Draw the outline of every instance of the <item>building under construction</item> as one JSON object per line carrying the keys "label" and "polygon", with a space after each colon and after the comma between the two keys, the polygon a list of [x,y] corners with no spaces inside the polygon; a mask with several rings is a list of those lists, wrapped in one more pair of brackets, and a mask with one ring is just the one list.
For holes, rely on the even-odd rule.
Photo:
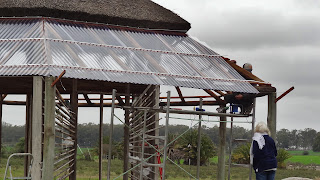
{"label": "building under construction", "polygon": [[[77,131],[78,107],[100,107],[100,122],[103,122],[103,107],[111,107],[111,124],[110,138],[112,138],[112,126],[114,118],[118,118],[114,113],[115,108],[123,109],[126,117],[121,121],[125,124],[124,135],[124,163],[122,179],[164,179],[167,158],[168,134],[167,129],[165,136],[159,136],[159,129],[168,127],[170,113],[199,115],[199,127],[201,127],[201,116],[220,116],[218,179],[224,179],[225,172],[226,117],[249,117],[252,113],[232,114],[223,112],[212,112],[177,110],[169,107],[174,106],[197,106],[208,105],[224,108],[227,103],[225,95],[235,93],[252,94],[256,97],[269,96],[268,123],[274,138],[276,130],[276,89],[229,59],[223,57],[199,42],[188,36],[187,32],[190,28],[190,24],[174,13],[149,0],[128,1],[124,0],[99,1],[89,0],[30,1],[20,0],[3,0],[0,5],[0,67],[0,94],[0,117],[2,117],[2,105],[26,105],[25,152],[33,154],[33,164],[31,170],[32,179],[76,179],[77,134],[82,133]],[[190,102],[179,87],[202,89],[212,98],[204,101],[200,96]],[[166,97],[160,97],[160,87],[163,85],[175,87],[179,95],[173,102],[169,91]],[[26,102],[6,101],[6,96],[12,94],[26,95]],[[102,123],[100,123],[100,136],[99,177],[102,178]],[[110,179],[111,154],[113,146],[109,145],[108,178]],[[164,113],[166,117],[162,127],[158,113]],[[101,97],[94,100],[89,97],[94,94]],[[111,99],[105,99],[107,95],[113,95]],[[158,154],[164,160],[159,163]],[[27,176],[29,170],[27,165],[25,171]],[[26,158],[26,164],[31,159]]]}

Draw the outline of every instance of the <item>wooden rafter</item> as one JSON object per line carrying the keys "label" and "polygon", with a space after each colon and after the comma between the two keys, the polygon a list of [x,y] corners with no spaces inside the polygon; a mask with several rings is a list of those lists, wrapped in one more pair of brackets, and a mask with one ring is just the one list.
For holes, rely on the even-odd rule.
{"label": "wooden rafter", "polygon": [[83,95],[86,101],[90,106],[92,103],[90,99],[87,94],[83,93]]}
{"label": "wooden rafter", "polygon": [[216,92],[222,96],[226,95],[227,94],[219,90],[215,90],[215,92]]}
{"label": "wooden rafter", "polygon": [[121,96],[117,95],[116,98],[119,103],[120,106],[124,106],[125,104],[122,99]]}
{"label": "wooden rafter", "polygon": [[182,102],[185,103],[185,100],[183,96],[180,88],[179,87],[175,87],[177,91]]}
{"label": "wooden rafter", "polygon": [[225,58],[223,57],[225,61],[239,73],[241,74],[239,75],[241,75],[247,79],[252,80],[263,82],[264,82],[264,81],[256,76],[250,72],[242,68],[232,61],[231,62],[229,58]]}
{"label": "wooden rafter", "polygon": [[217,100],[217,102],[222,104],[226,104],[227,103],[223,100],[217,95],[212,91],[208,89],[204,89],[204,91]]}

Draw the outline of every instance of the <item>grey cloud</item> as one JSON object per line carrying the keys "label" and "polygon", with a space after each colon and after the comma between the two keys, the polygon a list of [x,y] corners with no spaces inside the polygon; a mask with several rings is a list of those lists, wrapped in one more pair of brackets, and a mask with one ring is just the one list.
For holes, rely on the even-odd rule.
{"label": "grey cloud", "polygon": [[223,14],[212,14],[212,16],[218,16],[210,19],[210,24],[205,20],[196,22],[190,32],[191,35],[196,34],[199,38],[207,41],[207,43],[215,47],[230,47],[238,49],[249,48],[255,48],[275,46],[290,46],[313,45],[320,45],[320,35],[317,34],[320,30],[320,16],[316,17],[310,15],[306,16],[302,15],[301,16],[289,17],[278,11],[266,11],[259,9],[255,9],[243,8],[236,11],[223,12]]}

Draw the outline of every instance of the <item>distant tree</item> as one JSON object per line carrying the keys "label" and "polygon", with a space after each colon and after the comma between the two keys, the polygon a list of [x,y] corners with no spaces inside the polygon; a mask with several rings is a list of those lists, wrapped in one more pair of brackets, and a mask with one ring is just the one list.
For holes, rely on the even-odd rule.
{"label": "distant tree", "polygon": [[290,141],[290,146],[295,147],[293,148],[298,149],[301,143],[301,135],[299,130],[294,129],[294,131],[293,129],[290,133],[290,139],[289,143]]}
{"label": "distant tree", "polygon": [[320,152],[320,132],[318,133],[317,134],[317,135],[313,143],[313,144],[312,148],[314,152]]}
{"label": "distant tree", "polygon": [[289,148],[290,142],[290,131],[287,129],[282,129],[276,133],[277,140],[277,144],[278,148]]}
{"label": "distant tree", "polygon": [[317,133],[314,129],[310,128],[308,128],[304,129],[304,130],[300,132],[301,138],[301,146],[306,149],[308,149],[312,148],[313,143],[314,139],[314,136],[315,138]]}

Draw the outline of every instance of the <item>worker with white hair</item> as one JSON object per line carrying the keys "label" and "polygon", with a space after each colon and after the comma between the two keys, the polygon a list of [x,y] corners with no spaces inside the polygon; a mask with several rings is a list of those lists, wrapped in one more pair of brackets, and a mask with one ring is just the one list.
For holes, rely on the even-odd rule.
{"label": "worker with white hair", "polygon": [[276,157],[277,155],[277,151],[274,140],[270,137],[270,131],[267,126],[264,122],[260,122],[256,125],[255,129],[253,139],[250,150],[250,162],[253,166],[253,168],[256,174],[256,179],[259,180],[273,180],[275,179],[275,175],[277,168],[277,162]]}

